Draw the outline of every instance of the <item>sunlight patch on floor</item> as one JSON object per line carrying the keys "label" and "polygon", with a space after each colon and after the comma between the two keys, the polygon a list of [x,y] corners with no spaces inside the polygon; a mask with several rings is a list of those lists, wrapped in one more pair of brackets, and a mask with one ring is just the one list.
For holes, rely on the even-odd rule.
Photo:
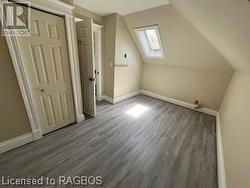
{"label": "sunlight patch on floor", "polygon": [[143,114],[148,110],[149,110],[149,107],[148,107],[144,105],[138,104],[136,105],[127,111],[126,112],[127,114],[136,118],[141,116]]}

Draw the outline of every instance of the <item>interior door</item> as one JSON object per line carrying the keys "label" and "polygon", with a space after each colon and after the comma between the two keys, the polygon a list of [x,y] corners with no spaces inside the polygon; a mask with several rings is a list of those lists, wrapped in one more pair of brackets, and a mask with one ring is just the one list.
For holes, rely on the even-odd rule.
{"label": "interior door", "polygon": [[64,18],[40,11],[32,9],[31,24],[31,36],[27,37],[17,37],[17,41],[21,54],[24,63],[24,67],[30,90],[32,94],[32,99],[35,106],[37,117],[43,134],[47,133],[67,125],[75,121],[73,98],[70,73],[69,58],[67,48],[67,43]]}
{"label": "interior door", "polygon": [[81,80],[83,97],[83,101],[84,111],[85,113],[94,117],[96,116],[96,109],[95,88],[95,80],[96,80],[94,71],[95,69],[94,60],[94,56],[93,35],[93,21],[94,20],[90,19],[89,20],[78,22],[76,23],[77,31],[78,48],[79,52],[79,58],[81,73]]}

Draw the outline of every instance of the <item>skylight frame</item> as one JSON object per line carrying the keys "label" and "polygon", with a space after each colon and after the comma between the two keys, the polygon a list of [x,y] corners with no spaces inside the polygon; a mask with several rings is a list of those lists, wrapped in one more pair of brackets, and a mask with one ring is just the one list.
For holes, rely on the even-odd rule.
{"label": "skylight frame", "polygon": [[[154,25],[152,26],[148,26],[137,28],[134,29],[136,34],[137,39],[139,42],[141,48],[144,54],[145,58],[156,59],[163,59],[165,58],[164,49],[162,44],[162,40],[159,29],[158,25]],[[157,37],[160,49],[159,50],[160,55],[157,55],[155,56],[151,54],[150,55],[148,49],[145,48],[145,44],[144,43],[146,42],[148,47],[150,48],[152,54],[153,53],[157,51],[153,49],[152,49],[147,35],[146,30],[155,30]],[[143,31],[146,38],[145,40],[142,39],[139,33]]]}

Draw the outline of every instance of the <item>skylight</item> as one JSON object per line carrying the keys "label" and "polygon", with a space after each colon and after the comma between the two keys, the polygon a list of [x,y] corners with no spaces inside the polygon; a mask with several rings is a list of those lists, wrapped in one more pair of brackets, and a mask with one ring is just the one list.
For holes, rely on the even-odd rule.
{"label": "skylight", "polygon": [[164,54],[160,36],[159,30],[158,26],[149,26],[151,27],[147,27],[139,28],[135,29],[136,34],[144,53],[145,57],[150,58],[164,58]]}

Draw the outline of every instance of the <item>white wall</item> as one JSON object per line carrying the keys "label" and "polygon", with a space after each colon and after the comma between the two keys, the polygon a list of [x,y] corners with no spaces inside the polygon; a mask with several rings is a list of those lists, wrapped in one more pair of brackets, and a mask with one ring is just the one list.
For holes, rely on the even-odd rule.
{"label": "white wall", "polygon": [[[201,101],[204,106],[218,111],[227,87],[232,77],[232,68],[219,53],[210,44],[203,36],[190,22],[186,20],[184,16],[178,12],[176,8],[171,5],[163,6],[143,11],[131,14],[125,16],[125,20],[128,26],[130,32],[138,48],[141,49],[135,35],[134,28],[156,24],[158,24],[160,30],[166,58],[162,60],[156,60],[143,58],[144,62],[142,81],[142,89],[148,90],[155,93],[187,102],[192,103],[197,99]],[[143,52],[140,49],[140,51],[143,56]]]}
{"label": "white wall", "polygon": [[[121,15],[117,15],[116,43],[115,64],[115,69],[114,92],[114,98],[121,97],[136,91],[140,89],[141,87],[141,82],[142,70],[143,62],[139,53],[131,37],[123,18]],[[127,54],[127,58],[125,60],[124,56],[125,52]]]}
{"label": "white wall", "polygon": [[231,74],[227,74],[223,75],[223,72],[203,69],[199,69],[179,66],[166,65],[162,65],[144,64],[143,69],[142,85],[142,89],[146,90],[165,96],[172,98],[181,100],[190,103],[194,103],[195,99],[201,100],[204,106],[214,110],[218,110],[222,101],[225,92],[227,88],[229,82],[231,78]]}
{"label": "white wall", "polygon": [[[141,79],[142,67],[143,63],[139,53],[132,39],[122,16],[117,14],[113,14],[105,17],[104,38],[104,74],[104,94],[112,98],[115,98],[127,95],[141,88]],[[127,58],[125,60],[124,56],[125,52],[127,54]]]}
{"label": "white wall", "polygon": [[[28,117],[20,90],[16,77],[14,69],[5,38],[4,36],[0,36],[0,89],[1,87],[0,96],[0,121],[1,119],[0,126],[0,142],[2,142],[16,137],[31,132],[31,129]],[[1,28],[0,32],[2,32]]]}
{"label": "white wall", "polygon": [[229,87],[227,91],[220,111],[221,127],[223,146],[226,174],[227,184],[227,188],[246,188],[250,187],[250,115],[250,72],[235,72]]}
{"label": "white wall", "polygon": [[115,58],[116,38],[116,28],[117,18],[115,13],[104,18],[104,47],[103,51],[104,65],[104,94],[112,98],[114,97],[114,68]]}

